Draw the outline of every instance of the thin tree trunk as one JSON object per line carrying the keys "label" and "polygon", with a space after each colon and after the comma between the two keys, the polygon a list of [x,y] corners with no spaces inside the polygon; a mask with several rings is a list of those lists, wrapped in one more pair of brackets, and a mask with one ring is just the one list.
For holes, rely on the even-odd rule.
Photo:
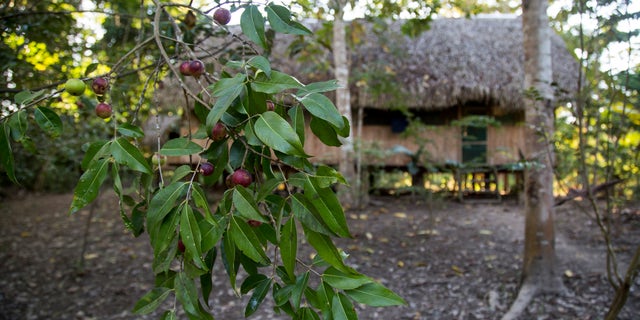
{"label": "thin tree trunk", "polygon": [[[336,79],[341,86],[336,92],[336,105],[340,113],[347,118],[350,123],[352,123],[352,117],[350,101],[349,80],[349,63],[346,39],[346,32],[345,23],[343,19],[343,10],[346,4],[345,0],[335,0],[334,3],[335,14],[333,28],[333,50],[334,70]],[[352,207],[355,202],[355,194],[357,191],[355,187],[355,171],[353,157],[354,149],[352,131],[347,138],[342,139],[342,146],[340,147],[339,166],[339,170],[344,176],[350,186],[343,188],[339,191],[340,201],[347,207]]]}
{"label": "thin tree trunk", "polygon": [[521,282],[521,293],[503,319],[516,319],[525,308],[527,303],[539,292],[558,292],[564,289],[556,264],[555,240],[553,182],[554,151],[551,138],[554,130],[553,115],[553,91],[551,85],[552,79],[550,29],[546,12],[547,8],[547,0],[523,0],[523,32],[525,59],[525,74],[524,89],[526,93],[525,103],[526,139],[525,157],[532,165],[525,171],[525,235],[523,267]]}

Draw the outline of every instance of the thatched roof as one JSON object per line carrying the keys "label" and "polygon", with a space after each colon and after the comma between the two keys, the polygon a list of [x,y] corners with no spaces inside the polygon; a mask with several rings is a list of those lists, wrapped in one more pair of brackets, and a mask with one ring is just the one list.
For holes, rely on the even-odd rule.
{"label": "thatched roof", "polygon": [[[403,106],[418,109],[433,109],[470,104],[491,106],[508,110],[518,110],[523,108],[524,55],[523,51],[521,18],[476,18],[472,19],[439,19],[432,21],[430,30],[413,39],[400,33],[400,23],[395,23],[382,32],[373,32],[371,26],[361,21],[365,25],[366,35],[359,37],[364,40],[355,45],[351,52],[352,106],[385,109]],[[278,35],[270,58],[273,68],[281,70],[298,78],[305,83],[333,79],[331,72],[313,63],[299,61],[298,56],[290,57],[288,47],[293,40],[292,36]],[[556,98],[560,101],[571,101],[577,87],[578,63],[568,51],[560,36],[553,34],[552,41],[553,79],[556,89]],[[175,80],[170,77],[164,90],[157,92],[161,105],[179,105],[183,99],[179,86],[171,85]],[[332,60],[325,49],[321,59],[330,64]],[[220,40],[213,39],[208,45],[213,48],[220,45]],[[197,88],[194,81],[186,79],[190,86]]]}
{"label": "thatched roof", "polygon": [[[415,38],[401,35],[398,22],[379,35],[369,30],[365,40],[356,46],[352,53],[351,74],[353,80],[365,77],[369,86],[356,86],[352,82],[353,107],[391,108],[401,106],[419,109],[445,108],[457,105],[474,104],[488,105],[511,110],[523,108],[524,57],[521,18],[477,18],[473,19],[437,19],[432,22],[430,30]],[[552,42],[553,79],[556,90],[556,98],[560,101],[570,101],[577,87],[578,63],[568,51],[561,37],[553,33]],[[302,66],[293,62],[280,61],[291,74],[305,78]],[[393,83],[380,83],[384,81]]]}

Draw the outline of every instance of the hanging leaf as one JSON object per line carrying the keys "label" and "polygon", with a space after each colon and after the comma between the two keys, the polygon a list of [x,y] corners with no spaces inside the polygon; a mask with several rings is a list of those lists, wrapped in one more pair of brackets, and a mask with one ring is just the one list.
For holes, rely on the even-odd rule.
{"label": "hanging leaf", "polygon": [[260,212],[256,203],[255,198],[251,191],[240,185],[239,185],[234,188],[232,201],[239,215],[249,220],[261,221],[259,222],[267,223],[268,221]]}
{"label": "hanging leaf", "polygon": [[109,150],[110,152],[110,144],[113,142],[104,140],[102,141],[97,141],[90,144],[85,153],[85,155],[81,164],[81,170],[87,170],[91,163],[97,159],[101,159],[110,155]]}
{"label": "hanging leaf", "polygon": [[141,315],[150,313],[157,309],[160,304],[165,301],[168,296],[172,291],[171,289],[163,287],[159,287],[153,289],[150,291],[137,301],[132,311],[135,314]]}
{"label": "hanging leaf", "polygon": [[149,204],[149,208],[147,214],[147,228],[149,229],[149,233],[152,234],[154,230],[160,227],[160,224],[164,218],[171,210],[175,205],[176,200],[181,196],[184,190],[188,186],[188,182],[177,182],[169,185],[159,191],[154,195]]}
{"label": "hanging leaf", "polygon": [[253,5],[248,5],[245,9],[241,16],[241,28],[243,33],[252,41],[261,47],[267,50],[267,43],[265,33],[265,21],[257,6]]}
{"label": "hanging leaf", "polygon": [[305,87],[300,89],[295,95],[299,98],[304,98],[304,96],[313,93],[320,93],[334,91],[338,89],[344,87],[339,84],[337,80],[329,80],[327,81],[310,83],[305,85]]}
{"label": "hanging leaf", "polygon": [[347,295],[357,302],[371,306],[378,307],[401,305],[405,305],[406,301],[390,290],[377,282],[369,282],[357,288],[344,291]]}
{"label": "hanging leaf", "polygon": [[348,228],[345,215],[341,205],[335,193],[329,188],[319,188],[316,183],[308,177],[305,186],[304,195],[315,207],[322,218],[322,221],[334,232],[339,236],[344,237],[351,237]]}
{"label": "hanging leaf", "polygon": [[141,138],[145,135],[143,131],[140,127],[127,123],[123,123],[118,126],[117,131],[120,134],[127,137],[134,138]]}
{"label": "hanging leaf", "polygon": [[302,157],[309,157],[304,151],[300,140],[296,133],[286,120],[285,120],[276,113],[272,111],[267,111],[259,116],[255,123],[254,130],[257,137],[266,145],[275,150],[291,155]]}
{"label": "hanging leaf", "polygon": [[244,86],[235,86],[233,90],[227,91],[225,95],[218,97],[214,105],[208,113],[206,119],[206,126],[209,133],[211,130],[227,111],[235,99],[241,94],[244,89]]}
{"label": "hanging leaf", "polygon": [[271,67],[270,63],[265,57],[261,56],[255,56],[250,59],[247,62],[248,65],[257,69],[258,70],[262,71],[268,77],[272,76],[271,75]]}
{"label": "hanging leaf", "polygon": [[95,200],[95,199],[99,193],[100,188],[107,177],[109,161],[102,159],[93,163],[82,175],[74,190],[74,194],[71,206],[68,214],[73,214]]}
{"label": "hanging leaf", "polygon": [[335,106],[331,100],[325,96],[319,93],[312,93],[307,95],[303,98],[299,100],[312,115],[316,117],[324,120],[333,126],[336,130],[340,130],[344,129],[345,122]]}
{"label": "hanging leaf", "polygon": [[118,163],[128,167],[133,170],[139,171],[148,174],[152,174],[152,170],[149,164],[142,154],[138,148],[134,146],[125,138],[118,138],[111,143],[110,149],[111,153],[114,158]]}
{"label": "hanging leaf", "polygon": [[280,239],[280,253],[283,265],[285,269],[292,279],[295,275],[295,270],[297,254],[297,232],[295,220],[292,216],[284,225],[282,228],[282,233]]}
{"label": "hanging leaf", "polygon": [[355,273],[345,273],[338,270],[335,268],[331,267],[326,269],[322,276],[323,281],[324,281],[333,287],[337,289],[345,290],[354,289],[372,281],[371,279],[361,274]]}
{"label": "hanging leaf", "polygon": [[175,138],[166,142],[162,147],[159,154],[166,156],[184,156],[189,155],[196,154],[202,151],[203,147],[196,143],[186,138]]}
{"label": "hanging leaf", "polygon": [[180,226],[180,237],[185,247],[185,251],[191,260],[192,259],[196,266],[201,269],[206,270],[204,263],[201,258],[202,254],[201,243],[202,239],[199,226],[194,215],[193,210],[188,204],[185,204],[181,213]]}
{"label": "hanging leaf", "polygon": [[4,169],[9,179],[15,184],[19,184],[15,175],[14,160],[12,149],[9,138],[10,133],[10,129],[6,121],[1,123],[0,124],[0,163]]}
{"label": "hanging leaf", "polygon": [[88,65],[85,70],[84,75],[86,77],[91,73],[95,71],[99,65],[99,63],[92,63]]}
{"label": "hanging leaf", "polygon": [[28,104],[41,96],[45,93],[45,90],[41,90],[34,92],[28,91],[30,90],[26,90],[18,93],[14,96],[14,100],[17,105],[23,105]]}
{"label": "hanging leaf", "polygon": [[269,259],[266,255],[257,236],[252,228],[242,220],[235,217],[231,217],[231,221],[229,233],[236,247],[252,260],[261,264],[269,264]]}
{"label": "hanging leaf", "polygon": [[328,146],[340,147],[343,143],[339,140],[338,135],[334,127],[324,120],[318,118],[312,117],[310,123],[310,128],[313,134],[320,139],[321,142]]}
{"label": "hanging leaf", "polygon": [[309,271],[297,276],[296,282],[293,288],[291,296],[291,301],[292,305],[295,310],[299,309],[303,294],[307,287],[309,279]]}
{"label": "hanging leaf", "polygon": [[299,106],[295,106],[289,109],[288,114],[292,122],[292,126],[297,134],[301,141],[302,145],[304,145],[305,139],[305,120],[303,108]]}
{"label": "hanging leaf", "polygon": [[346,273],[354,273],[355,271],[351,268],[345,265],[342,256],[331,239],[331,238],[325,235],[318,233],[307,228],[303,224],[303,229],[308,242],[318,253],[319,256],[329,264],[337,269]]}
{"label": "hanging leaf", "polygon": [[285,90],[292,89],[299,89],[305,87],[300,81],[293,77],[287,74],[280,72],[276,71],[272,71],[270,76],[263,73],[258,74],[255,79],[251,83],[251,88],[256,91],[265,93],[270,94],[274,94],[279,93]]}
{"label": "hanging leaf", "polygon": [[251,297],[248,302],[246,307],[244,316],[248,317],[255,313],[264,300],[271,287],[272,281],[270,278],[264,277],[263,279],[256,283]]}
{"label": "hanging leaf", "polygon": [[306,198],[303,194],[297,193],[291,197],[291,201],[292,211],[295,217],[306,227],[316,232],[330,236],[336,235],[327,227],[322,218],[320,214],[311,201]]}
{"label": "hanging leaf", "polygon": [[174,286],[176,291],[176,297],[183,307],[186,312],[192,315],[197,315],[199,314],[197,289],[193,280],[188,277],[185,272],[180,272],[176,277],[174,282]]}
{"label": "hanging leaf", "polygon": [[7,120],[8,126],[9,124],[11,136],[14,141],[20,141],[25,137],[28,127],[27,110],[21,110],[8,117],[10,118]]}
{"label": "hanging leaf", "polygon": [[357,320],[358,318],[352,303],[343,293],[339,293],[334,296],[331,304],[332,306],[332,314],[334,320]]}
{"label": "hanging leaf", "polygon": [[291,13],[288,8],[282,6],[271,3],[265,7],[270,26],[277,32],[286,34],[305,35],[312,35],[311,31],[299,23],[291,20]]}
{"label": "hanging leaf", "polygon": [[244,82],[246,79],[246,75],[242,73],[237,73],[234,77],[230,78],[222,78],[215,83],[212,87],[212,95],[215,97],[221,97],[227,95],[232,94],[240,88],[244,87]]}
{"label": "hanging leaf", "polygon": [[63,125],[61,120],[59,116],[52,110],[46,107],[38,107],[34,109],[35,120],[39,127],[49,135],[53,137],[59,137],[61,134]]}

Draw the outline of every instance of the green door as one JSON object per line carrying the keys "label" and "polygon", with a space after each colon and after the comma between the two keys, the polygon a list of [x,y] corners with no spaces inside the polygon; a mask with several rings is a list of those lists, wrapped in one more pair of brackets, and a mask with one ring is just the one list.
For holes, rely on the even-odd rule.
{"label": "green door", "polygon": [[470,127],[463,127],[462,144],[462,157],[463,163],[470,163],[487,164],[487,127]]}

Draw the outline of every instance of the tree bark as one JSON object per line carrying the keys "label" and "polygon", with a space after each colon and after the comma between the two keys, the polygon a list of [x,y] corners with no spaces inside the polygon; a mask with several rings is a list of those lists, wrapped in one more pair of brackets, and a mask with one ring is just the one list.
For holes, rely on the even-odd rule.
{"label": "tree bark", "polygon": [[554,152],[552,139],[554,128],[554,95],[552,87],[551,48],[550,36],[552,31],[548,22],[546,0],[523,0],[523,23],[525,62],[525,77],[524,86],[525,92],[532,92],[525,98],[525,120],[527,125],[526,144],[527,148],[525,156],[533,165],[525,172],[525,241],[522,283],[535,283],[544,291],[556,291],[562,288],[562,282],[556,267],[553,183]]}
{"label": "tree bark", "polygon": [[546,11],[548,5],[547,0],[523,0],[523,41],[525,60],[525,73],[524,86],[525,98],[526,144],[525,157],[531,165],[525,170],[525,227],[524,254],[520,293],[509,311],[502,319],[516,319],[525,308],[527,303],[538,293],[562,291],[564,287],[556,265],[554,211],[553,180],[554,153],[552,139],[554,127],[553,107],[554,96],[551,84],[552,80],[550,28]]}
{"label": "tree bark", "polygon": [[[346,4],[346,0],[336,0],[333,2],[335,12],[333,28],[333,53],[334,71],[336,79],[341,86],[336,92],[336,105],[340,113],[348,119],[349,123],[352,123],[352,115],[350,101],[351,100],[349,88],[349,63],[346,39],[346,30],[343,15]],[[342,204],[347,207],[352,207],[356,199],[355,177],[354,156],[354,145],[352,131],[347,138],[342,139],[342,145],[340,148],[340,152],[338,168],[350,185],[345,187],[341,187],[338,191],[339,196]]]}

